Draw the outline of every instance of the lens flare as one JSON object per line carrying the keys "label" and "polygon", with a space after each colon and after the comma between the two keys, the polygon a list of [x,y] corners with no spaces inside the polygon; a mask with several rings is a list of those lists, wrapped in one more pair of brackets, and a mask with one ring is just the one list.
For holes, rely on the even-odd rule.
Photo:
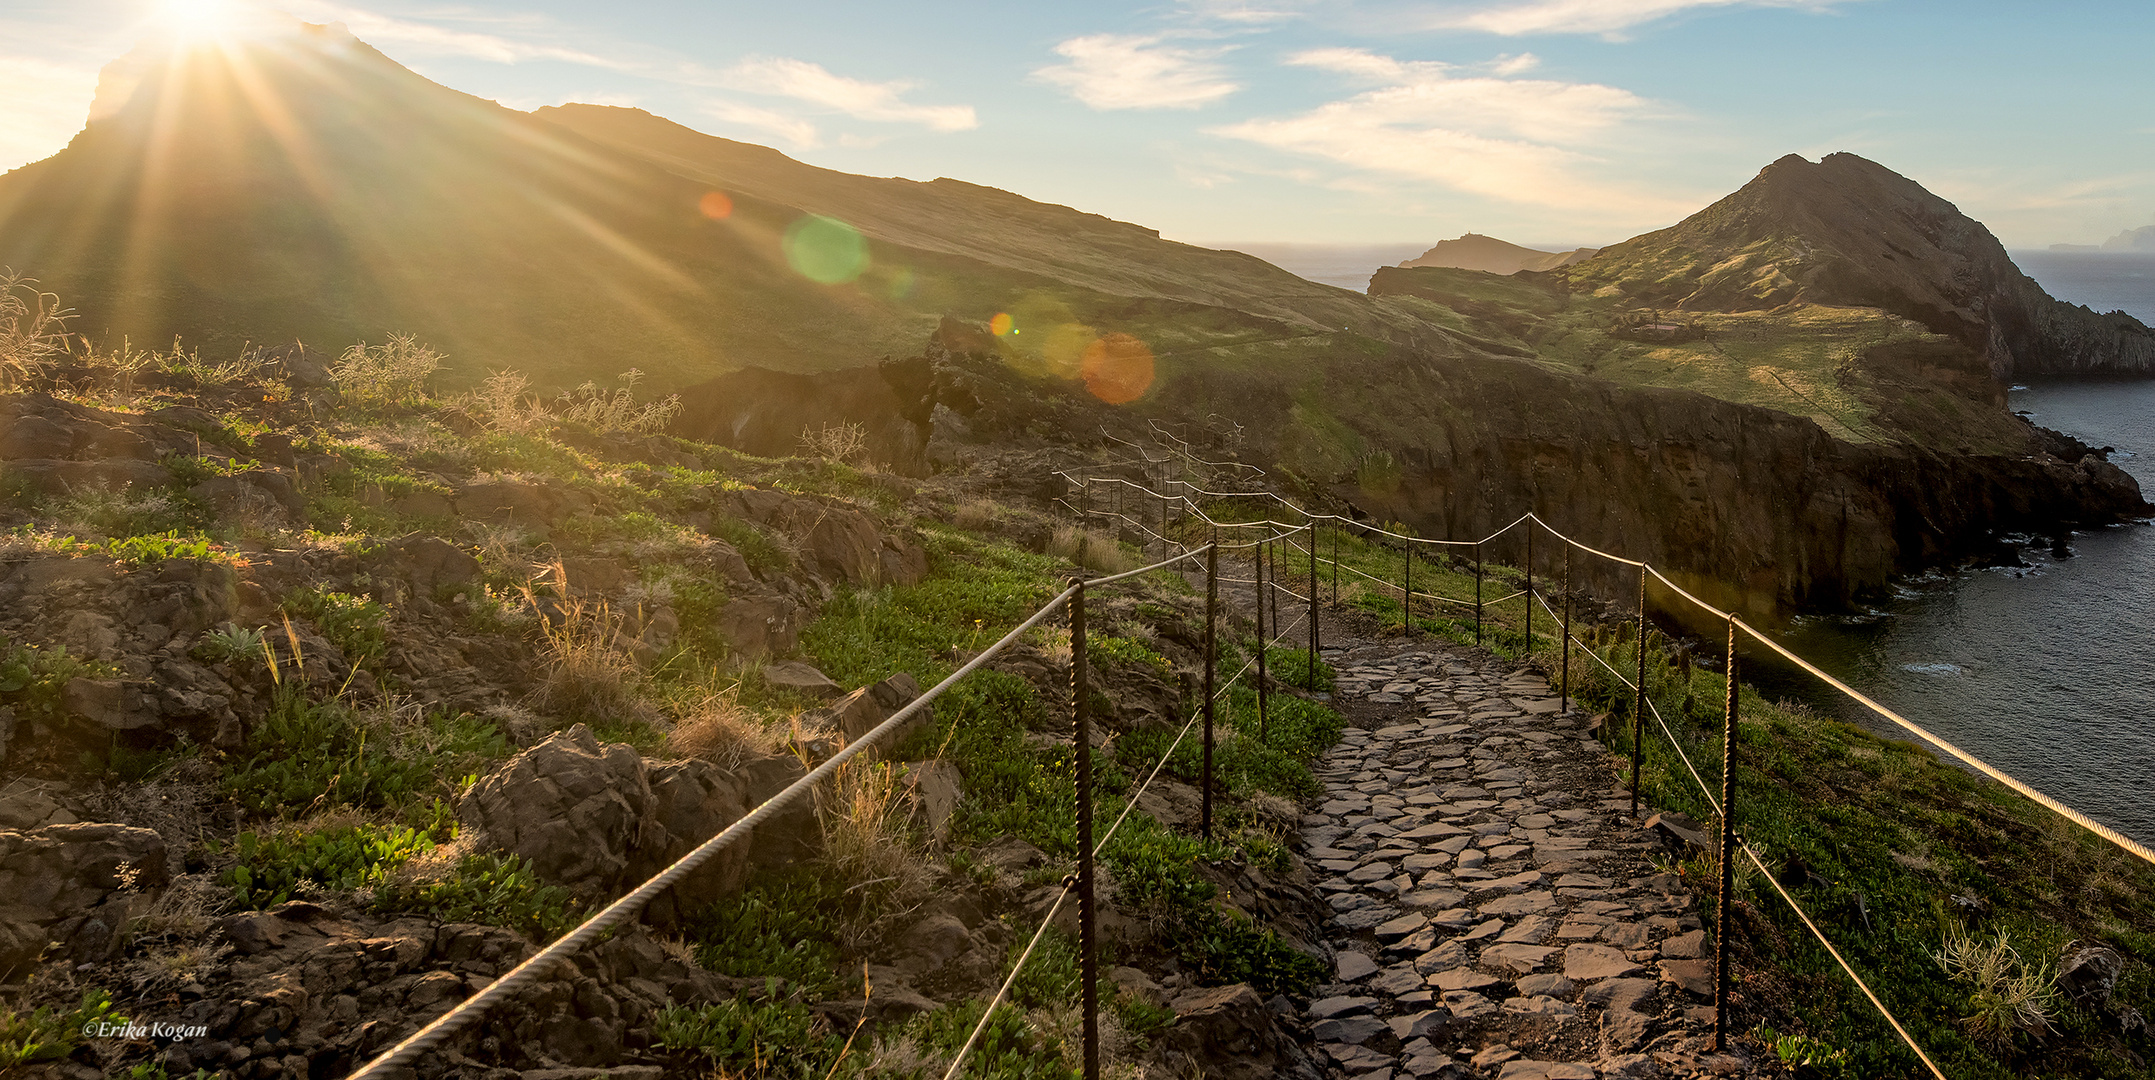
{"label": "lens flare", "polygon": [[988,326],[991,333],[998,337],[1006,336],[1013,330],[1013,321],[1012,316],[1004,312],[997,312],[989,321]]}
{"label": "lens flare", "polygon": [[900,267],[890,274],[888,289],[889,298],[895,301],[903,301],[911,298],[917,283],[916,274],[909,268]]}
{"label": "lens flare", "polygon": [[731,216],[734,208],[732,199],[724,192],[713,190],[703,195],[698,202],[698,208],[703,215],[713,220],[723,220]]}
{"label": "lens flare", "polygon": [[1124,404],[1140,398],[1152,385],[1155,375],[1155,357],[1144,343],[1131,335],[1117,332],[1108,334],[1087,348],[1083,356],[1081,373],[1088,391],[1105,403]]}
{"label": "lens flare", "polygon": [[870,257],[866,240],[856,228],[834,218],[811,214],[801,218],[788,227],[781,244],[788,263],[795,271],[812,280],[824,284],[844,284],[858,279],[869,267]]}

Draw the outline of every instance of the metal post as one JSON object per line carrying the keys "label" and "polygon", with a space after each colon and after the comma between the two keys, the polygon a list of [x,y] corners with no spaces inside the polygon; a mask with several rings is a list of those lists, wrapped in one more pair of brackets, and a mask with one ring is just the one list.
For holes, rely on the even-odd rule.
{"label": "metal post", "polygon": [[1332,602],[1337,607],[1339,600],[1339,530],[1335,529],[1332,535]]}
{"label": "metal post", "polygon": [[1203,712],[1204,722],[1201,793],[1201,832],[1208,842],[1212,836],[1212,804],[1214,763],[1214,737],[1217,649],[1216,633],[1217,629],[1218,563],[1217,528],[1206,556],[1207,594],[1206,598],[1205,655]]}
{"label": "metal post", "polygon": [[1646,628],[1647,570],[1642,562],[1639,572],[1636,648],[1635,690],[1632,740],[1631,811],[1634,817],[1639,813],[1641,773],[1643,765],[1643,719],[1646,709],[1645,689],[1646,681]]}
{"label": "metal post", "polygon": [[1086,1080],[1098,1080],[1099,1048],[1095,919],[1092,771],[1088,706],[1085,583],[1080,577],[1070,601],[1072,712],[1074,728],[1075,800],[1078,857],[1077,886],[1079,905],[1079,937],[1083,1026],[1083,1061]]}
{"label": "metal post", "polygon": [[1412,593],[1411,584],[1411,575],[1413,555],[1413,549],[1410,541],[1403,541],[1404,570],[1403,579],[1403,608],[1402,633],[1412,638],[1411,618]]}
{"label": "metal post", "polygon": [[1533,643],[1533,607],[1535,596],[1533,588],[1532,545],[1534,519],[1529,516],[1525,525],[1525,590],[1524,594],[1525,606],[1525,657],[1531,660]]}
{"label": "metal post", "polygon": [[1316,671],[1320,646],[1318,598],[1317,559],[1318,534],[1316,525],[1313,520],[1309,527],[1308,545],[1309,635],[1309,651],[1306,689],[1314,694],[1316,690]]}
{"label": "metal post", "polygon": [[1474,545],[1475,575],[1475,626],[1476,644],[1481,645],[1483,638],[1483,566],[1481,544],[1477,541]]}
{"label": "metal post", "polygon": [[1729,954],[1735,845],[1735,791],[1738,682],[1737,633],[1735,615],[1731,614],[1728,620],[1727,670],[1721,794],[1722,824],[1719,848],[1720,878],[1716,934],[1715,1048],[1718,1053],[1726,1048],[1726,1009],[1729,980]]}
{"label": "metal post", "polygon": [[1274,636],[1282,630],[1279,618],[1276,554],[1278,545],[1284,537],[1269,545],[1259,545],[1260,558],[1265,562],[1265,571],[1259,577],[1267,582],[1260,596],[1260,605],[1269,605],[1268,620]]}
{"label": "metal post", "polygon": [[1267,741],[1268,721],[1267,637],[1266,632],[1264,589],[1264,561],[1265,540],[1258,541],[1255,576],[1258,585],[1257,600],[1256,648],[1257,692],[1261,745]]}
{"label": "metal post", "polygon": [[1571,642],[1572,584],[1572,550],[1568,543],[1565,547],[1565,567],[1563,609],[1561,640],[1560,713],[1569,713],[1569,655]]}

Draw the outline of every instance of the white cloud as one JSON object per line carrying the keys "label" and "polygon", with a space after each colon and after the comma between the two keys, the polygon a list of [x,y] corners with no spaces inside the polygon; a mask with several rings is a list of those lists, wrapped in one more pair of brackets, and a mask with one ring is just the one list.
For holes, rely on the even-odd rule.
{"label": "white cloud", "polygon": [[796,149],[810,149],[819,145],[818,130],[814,124],[799,117],[776,111],[724,100],[715,100],[704,103],[704,111],[714,118],[726,123],[770,133],[787,142]]}
{"label": "white cloud", "polygon": [[[325,0],[299,0],[296,9],[306,17],[339,20],[359,38],[377,44],[404,45],[421,54],[457,56],[504,64],[541,60],[579,64],[679,86],[726,89],[790,98],[865,121],[922,125],[936,131],[961,131],[979,126],[974,109],[963,105],[921,105],[904,101],[903,95],[918,85],[909,81],[871,82],[838,75],[810,61],[781,57],[751,57],[721,71],[693,62],[614,56],[557,44],[394,17]],[[773,133],[802,148],[819,144],[815,124],[797,116],[727,101],[706,106],[714,117]],[[444,20],[491,27],[508,25],[531,34],[554,33],[545,21],[531,18],[502,19],[463,14],[444,16]]]}
{"label": "white cloud", "polygon": [[1563,33],[1615,35],[1633,27],[1695,9],[1738,7],[1775,7],[1825,10],[1844,0],[1518,0],[1514,2],[1468,6],[1446,5],[1428,14],[1422,21],[1423,27],[1469,29],[1508,36]]}
{"label": "white cloud", "polygon": [[1522,53],[1515,55],[1500,56],[1489,66],[1492,73],[1501,76],[1509,76],[1519,74],[1539,66],[1540,58],[1532,53]]}
{"label": "white cloud", "polygon": [[95,67],[74,67],[32,57],[0,56],[0,86],[9,87],[9,101],[0,111],[0,172],[48,157],[62,149],[84,125],[96,87],[98,72]]}
{"label": "white cloud", "polygon": [[1466,75],[1448,64],[1399,60],[1363,50],[1332,48],[1290,56],[1288,63],[1337,72],[1374,85],[1372,89],[1290,116],[1256,119],[1212,129],[1211,133],[1347,165],[1355,174],[1334,182],[1362,186],[1382,177],[1433,182],[1455,190],[1515,202],[1649,217],[1683,209],[1677,201],[1589,180],[1585,175],[1596,162],[1589,149],[1619,134],[1622,125],[1651,111],[1651,103],[1623,89],[1597,84]]}
{"label": "white cloud", "polygon": [[295,13],[307,18],[327,19],[343,23],[354,35],[374,45],[401,44],[427,55],[464,57],[505,64],[536,60],[565,62],[624,72],[637,71],[640,65],[595,54],[588,51],[470,31],[404,19],[334,3],[308,3],[295,6]]}
{"label": "white cloud", "polygon": [[1240,89],[1213,60],[1222,50],[1188,48],[1163,44],[1161,37],[1102,34],[1067,39],[1053,50],[1070,62],[1037,69],[1034,78],[1064,88],[1084,104],[1099,110],[1196,108],[1227,97]]}
{"label": "white cloud", "polygon": [[902,101],[902,95],[918,85],[910,81],[869,82],[837,75],[816,64],[796,59],[775,57],[751,57],[727,71],[724,81],[733,88],[771,95],[789,97],[864,120],[919,124],[937,131],[960,131],[979,127],[974,108],[961,105],[920,105]]}

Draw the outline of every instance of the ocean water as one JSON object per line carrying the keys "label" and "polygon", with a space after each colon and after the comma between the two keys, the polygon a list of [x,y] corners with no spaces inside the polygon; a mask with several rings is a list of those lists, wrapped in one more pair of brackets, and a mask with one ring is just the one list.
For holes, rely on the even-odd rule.
{"label": "ocean water", "polygon": [[[1997,767],[2142,842],[2155,843],[2155,526],[2129,525],[2075,534],[2067,558],[2052,553],[2046,539],[2023,554],[2028,566],[1937,575],[1906,584],[1891,601],[1860,617],[1809,620],[1784,635],[1785,644],[1888,706]],[[2034,383],[2011,391],[2011,405],[2037,423],[2120,452],[2113,458],[2149,491],[2155,491],[2155,380]],[[2101,311],[2122,310],[2155,325],[2155,255],[2020,253],[2014,259],[2054,295]],[[1875,730],[1892,730],[1829,691],[1801,695]],[[1773,680],[1775,688],[1808,689],[1785,675]]]}
{"label": "ocean water", "polygon": [[1306,279],[1365,293],[1376,269],[1419,257],[1435,243],[1372,245],[1254,243],[1207,244],[1253,255]]}

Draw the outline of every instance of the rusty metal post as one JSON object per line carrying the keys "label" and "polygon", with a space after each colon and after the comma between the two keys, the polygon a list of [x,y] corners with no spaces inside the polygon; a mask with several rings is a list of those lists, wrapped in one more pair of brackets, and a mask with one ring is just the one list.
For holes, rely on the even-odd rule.
{"label": "rusty metal post", "polygon": [[1205,660],[1202,709],[1204,720],[1201,793],[1201,833],[1208,842],[1212,836],[1212,803],[1214,770],[1216,670],[1217,662],[1217,632],[1218,562],[1217,529],[1213,529],[1213,543],[1207,548],[1206,563],[1207,593],[1206,597]]}
{"label": "rusty metal post", "polygon": [[1560,713],[1570,712],[1569,695],[1569,656],[1571,645],[1572,583],[1572,550],[1568,542],[1565,548],[1565,567],[1562,624],[1560,636],[1561,654],[1560,699]]}
{"label": "rusty metal post", "polygon": [[1088,701],[1085,587],[1081,577],[1070,600],[1072,711],[1074,729],[1075,801],[1078,859],[1077,877],[1084,1071],[1087,1080],[1098,1080],[1099,1052],[1093,822],[1092,771]]}
{"label": "rusty metal post", "polygon": [[1402,541],[1404,566],[1403,579],[1403,602],[1402,633],[1412,638],[1411,618],[1412,596],[1411,579],[1413,552],[1411,541]]}
{"label": "rusty metal post", "polygon": [[1305,689],[1314,694],[1316,690],[1316,671],[1320,646],[1319,623],[1317,563],[1318,531],[1314,519],[1309,526],[1308,546],[1309,634],[1309,659]]}
{"label": "rusty metal post", "polygon": [[1530,516],[1526,522],[1524,568],[1525,566],[1525,637],[1524,656],[1531,661],[1533,642],[1533,607],[1535,596],[1533,585],[1532,544],[1534,519]]}
{"label": "rusty metal post", "polygon": [[1268,729],[1268,709],[1267,644],[1264,590],[1265,540],[1259,539],[1255,564],[1255,577],[1257,584],[1256,655],[1258,708],[1260,725],[1260,744],[1265,743]]}
{"label": "rusty metal post", "polygon": [[1475,575],[1475,644],[1480,645],[1483,639],[1483,566],[1481,543],[1477,541],[1474,545]]}
{"label": "rusty metal post", "polygon": [[1726,1010],[1729,981],[1729,959],[1735,843],[1735,790],[1738,687],[1737,629],[1735,614],[1728,617],[1727,669],[1722,767],[1720,861],[1718,911],[1715,938],[1716,955],[1715,988],[1715,1048],[1717,1052],[1726,1050],[1727,1021]]}
{"label": "rusty metal post", "polygon": [[1646,710],[1646,630],[1647,570],[1642,562],[1639,572],[1636,648],[1635,690],[1632,732],[1631,812],[1635,817],[1639,813],[1641,773],[1643,765],[1643,720]]}
{"label": "rusty metal post", "polygon": [[1335,528],[1332,534],[1332,601],[1336,607],[1339,602],[1339,529]]}

